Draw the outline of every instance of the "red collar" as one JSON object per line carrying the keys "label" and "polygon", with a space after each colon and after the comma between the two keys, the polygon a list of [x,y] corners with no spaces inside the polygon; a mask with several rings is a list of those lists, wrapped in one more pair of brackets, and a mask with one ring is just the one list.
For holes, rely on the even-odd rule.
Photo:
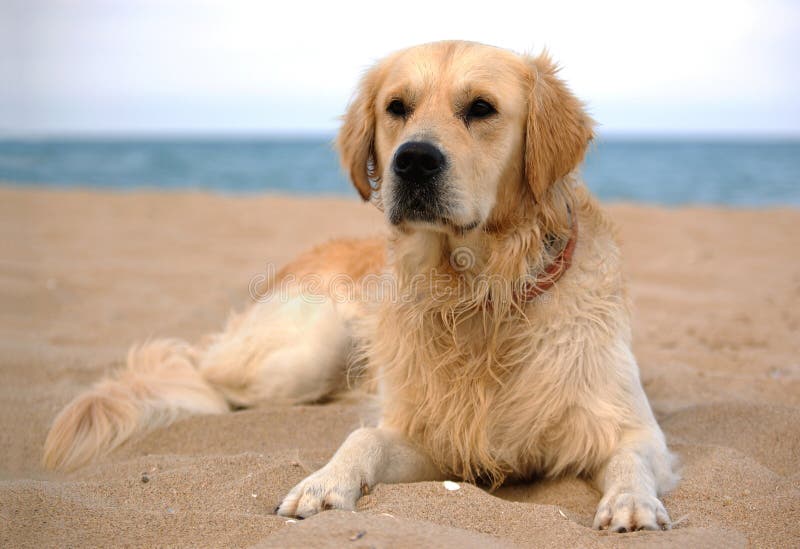
{"label": "red collar", "polygon": [[578,227],[577,216],[574,216],[571,235],[569,240],[565,246],[548,267],[543,270],[534,280],[526,280],[526,282],[517,295],[521,303],[530,302],[553,287],[556,283],[571,266],[572,259],[577,240],[578,232]]}

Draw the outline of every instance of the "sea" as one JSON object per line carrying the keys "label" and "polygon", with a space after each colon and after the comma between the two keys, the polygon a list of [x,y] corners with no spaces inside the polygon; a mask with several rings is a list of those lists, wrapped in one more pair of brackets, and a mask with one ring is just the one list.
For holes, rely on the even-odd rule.
{"label": "sea", "polygon": [[[87,187],[124,191],[140,189],[198,189],[222,193],[275,193],[299,195],[332,195],[357,197],[341,169],[330,136],[294,137],[93,138],[0,139],[0,184],[42,187]],[[581,169],[583,179],[601,200],[634,202],[672,206],[688,205],[767,206],[785,205],[800,206],[800,139],[601,137],[593,144]]]}

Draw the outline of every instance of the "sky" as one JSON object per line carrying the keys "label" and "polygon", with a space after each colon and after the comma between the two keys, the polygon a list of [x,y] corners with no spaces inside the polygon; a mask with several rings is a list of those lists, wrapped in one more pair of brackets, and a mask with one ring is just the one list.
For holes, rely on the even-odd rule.
{"label": "sky", "polygon": [[445,2],[406,0],[398,2],[332,0],[327,2],[218,0],[0,0],[0,135],[135,134],[332,134],[360,75],[371,64],[393,50],[424,42],[446,39],[474,40],[523,52],[537,52],[546,47],[563,68],[561,73],[607,134],[750,135],[800,135],[800,1],[569,1],[497,0]]}

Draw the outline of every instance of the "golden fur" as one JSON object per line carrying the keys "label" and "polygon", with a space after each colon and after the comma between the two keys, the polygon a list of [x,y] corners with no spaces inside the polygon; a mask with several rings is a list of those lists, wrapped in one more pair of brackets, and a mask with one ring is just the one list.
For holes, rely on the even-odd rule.
{"label": "golden fur", "polygon": [[[298,258],[281,271],[272,288],[287,283],[287,299],[259,303],[189,353],[183,343],[151,343],[175,351],[191,368],[184,376],[194,398],[153,391],[150,376],[163,356],[132,354],[126,371],[75,400],[56,420],[44,448],[46,465],[71,469],[110,450],[135,431],[160,426],[180,413],[219,413],[230,405],[249,406],[263,400],[314,401],[345,389],[348,367],[379,384],[383,417],[378,428],[355,431],[327,466],[298,485],[280,505],[279,514],[305,516],[329,507],[352,508],[363,489],[373,484],[450,476],[497,485],[506,479],[577,474],[593,478],[603,493],[594,526],[622,531],[668,526],[669,520],[657,496],[675,484],[671,458],[642,389],[630,344],[630,321],[613,229],[575,173],[593,136],[592,121],[559,77],[549,56],[529,57],[473,43],[441,42],[397,52],[366,73],[346,115],[337,141],[343,164],[362,198],[390,209],[396,186],[389,164],[402,143],[423,137],[438,145],[449,158],[448,186],[451,202],[443,223],[392,222],[388,242],[374,239],[332,242]],[[531,302],[520,298],[519,282],[544,270],[570,237],[575,222],[580,229],[572,265],[554,287]],[[457,114],[477,96],[496,105],[498,115],[470,122]],[[397,98],[414,110],[402,120],[386,112],[386,105]],[[307,299],[300,280],[313,274],[319,278],[316,300]],[[453,260],[459,253],[469,254],[465,264]],[[343,273],[353,286],[341,285]]]}

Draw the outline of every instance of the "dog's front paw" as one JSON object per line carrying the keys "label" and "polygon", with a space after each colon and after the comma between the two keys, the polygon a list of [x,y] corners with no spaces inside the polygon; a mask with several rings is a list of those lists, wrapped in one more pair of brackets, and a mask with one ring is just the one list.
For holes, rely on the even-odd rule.
{"label": "dog's front paw", "polygon": [[608,529],[609,531],[621,533],[639,530],[666,530],[670,528],[670,519],[663,505],[659,499],[651,495],[626,492],[609,494],[604,496],[599,505],[596,513],[593,525],[595,529]]}
{"label": "dog's front paw", "polygon": [[338,472],[326,466],[308,477],[295,486],[283,500],[276,510],[277,515],[303,519],[324,510],[335,509],[354,510],[358,499],[368,492],[368,485],[354,474]]}

